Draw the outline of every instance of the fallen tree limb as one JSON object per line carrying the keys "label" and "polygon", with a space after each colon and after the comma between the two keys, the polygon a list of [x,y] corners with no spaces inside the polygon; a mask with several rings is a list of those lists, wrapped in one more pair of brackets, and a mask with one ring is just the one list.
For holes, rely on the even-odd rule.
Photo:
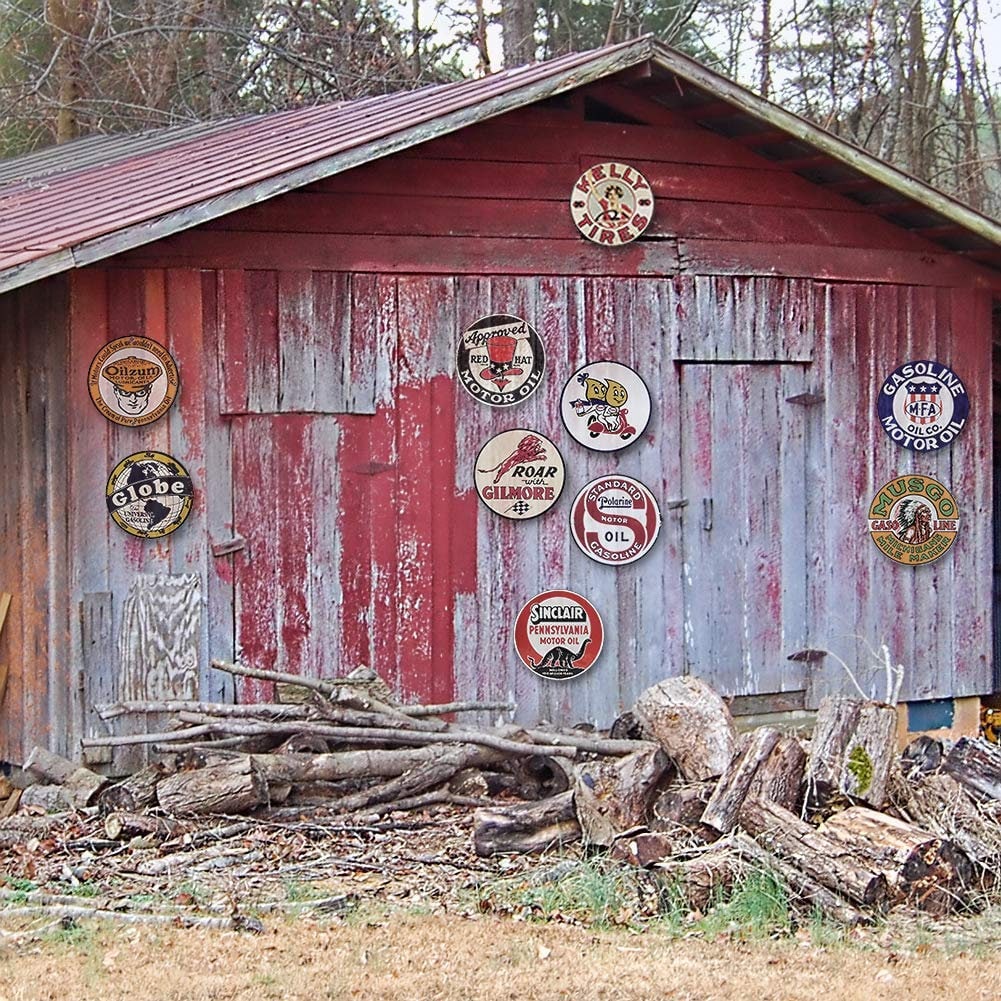
{"label": "fallen tree limb", "polygon": [[65,919],[91,918],[130,924],[144,924],[173,925],[203,928],[237,929],[243,926],[238,917],[207,917],[186,915],[181,913],[164,914],[141,912],[130,912],[100,909],[83,906],[58,905],[58,906],[37,905],[7,908],[0,911],[0,919],[43,916]]}

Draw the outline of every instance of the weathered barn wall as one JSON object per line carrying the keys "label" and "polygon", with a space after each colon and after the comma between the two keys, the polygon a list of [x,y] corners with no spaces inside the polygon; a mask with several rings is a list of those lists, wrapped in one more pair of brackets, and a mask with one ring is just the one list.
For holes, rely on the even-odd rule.
{"label": "weathered barn wall", "polygon": [[[990,292],[997,279],[720,137],[684,124],[644,126],[582,120],[579,109],[527,111],[312,186],[75,274],[67,365],[69,522],[66,569],[72,660],[86,671],[72,729],[102,727],[84,707],[123,691],[138,662],[129,622],[146,622],[161,684],[187,683],[193,655],[206,698],[228,694],[208,658],[238,655],[258,666],[330,675],[371,663],[410,696],[515,696],[525,719],[608,720],[642,688],[663,675],[695,670],[732,693],[845,687],[837,668],[810,669],[786,656],[805,646],[828,646],[851,662],[882,641],[909,667],[905,697],[982,693],[991,687],[989,654],[991,554]],[[905,359],[926,355],[957,365],[974,401],[970,424],[949,452],[929,459],[897,448],[875,423],[875,395],[882,377]],[[469,399],[452,377],[456,336],[467,323],[491,311],[519,312],[534,323],[547,344],[547,376],[538,394],[511,411],[494,411]],[[568,465],[567,497],[539,520],[514,524],[489,513],[472,491],[472,460],[486,436],[516,426],[537,427],[558,441]],[[630,567],[606,568],[583,557],[566,535],[568,501],[587,479],[612,469],[635,475],[660,495],[665,524],[654,552]],[[965,522],[952,552],[936,565],[911,570],[886,561],[865,535],[868,502],[881,483],[913,468],[951,484]],[[612,356],[636,367],[654,392],[654,411],[644,440],[613,456],[581,449],[562,430],[557,403],[565,378],[586,360]],[[542,682],[518,664],[510,626],[520,605],[541,589],[563,584],[590,596],[605,618],[607,647],[592,671],[572,683]],[[168,344],[179,364],[182,388],[168,417],[144,429],[116,428],[103,419],[86,396],[86,367],[103,342],[139,332]],[[182,530],[158,543],[135,540],[112,525],[103,508],[107,471],[124,455],[152,446],[184,460],[198,490],[195,510]],[[653,183],[658,207],[646,239],[613,251],[587,244],[573,230],[566,201],[580,169],[608,158],[633,161]],[[157,627],[170,613],[188,623],[178,664],[165,659]],[[245,548],[216,558],[211,548],[240,536]],[[167,593],[184,607],[154,614]],[[268,686],[249,682],[243,696],[266,696]]]}

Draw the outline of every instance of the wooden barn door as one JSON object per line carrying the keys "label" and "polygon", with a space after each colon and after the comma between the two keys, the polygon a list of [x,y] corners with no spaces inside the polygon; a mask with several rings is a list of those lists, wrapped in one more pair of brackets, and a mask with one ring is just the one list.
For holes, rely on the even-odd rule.
{"label": "wooden barn door", "polygon": [[795,395],[793,383],[802,379],[804,366],[767,363],[685,363],[680,366],[681,389],[680,428],[682,495],[687,501],[682,520],[685,671],[700,676],[726,695],[777,693],[804,688],[801,665],[786,658],[804,645],[806,634],[806,407],[786,399]]}

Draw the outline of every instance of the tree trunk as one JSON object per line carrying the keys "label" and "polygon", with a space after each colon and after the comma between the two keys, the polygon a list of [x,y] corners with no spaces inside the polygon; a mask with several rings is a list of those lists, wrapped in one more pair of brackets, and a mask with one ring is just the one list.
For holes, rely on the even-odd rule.
{"label": "tree trunk", "polygon": [[701,818],[715,786],[711,781],[670,787],[656,797],[652,807],[652,817],[650,825],[653,830],[671,832],[679,826],[694,830],[701,826]]}
{"label": "tree trunk", "polygon": [[721,775],[730,764],[736,745],[736,731],[728,708],[716,692],[700,679],[690,676],[667,678],[643,692],[632,710],[640,720],[646,733],[658,742],[678,768],[682,778],[688,781],[700,781]]}
{"label": "tree trunk", "polygon": [[160,807],[172,814],[236,813],[246,812],[264,804],[268,799],[268,784],[263,772],[250,757],[241,757],[229,762],[190,771],[179,772],[164,779],[157,785],[157,796]]}
{"label": "tree trunk", "polygon": [[736,824],[741,806],[759,769],[780,740],[780,732],[770,727],[759,727],[750,736],[718,782],[701,818],[702,823],[709,825],[722,834],[728,833]]}
{"label": "tree trunk", "polygon": [[856,858],[886,875],[891,904],[906,903],[935,914],[946,914],[953,910],[970,883],[973,869],[968,858],[951,842],[904,821],[863,807],[853,807],[830,817],[820,830],[822,834],[843,846]]}
{"label": "tree trunk", "polygon": [[782,808],[766,801],[746,799],[740,814],[741,826],[767,851],[800,870],[811,880],[863,906],[880,907],[886,902],[888,891],[885,875],[864,865],[841,845]]}
{"label": "tree trunk", "polygon": [[799,739],[792,736],[781,736],[771,753],[758,769],[752,781],[748,796],[771,801],[794,813],[798,813],[802,802],[802,787],[807,755]]}
{"label": "tree trunk", "polygon": [[885,803],[890,767],[896,756],[895,746],[897,717],[895,708],[877,703],[839,698],[825,698],[821,703],[813,736],[806,776],[808,787],[815,787],[822,802],[839,793],[862,801],[878,809]]}
{"label": "tree trunk", "polygon": [[574,809],[572,792],[567,791],[549,799],[503,807],[478,809],[474,814],[473,840],[476,853],[482,857],[506,853],[537,853],[580,840],[581,832]]}
{"label": "tree trunk", "polygon": [[532,62],[535,58],[535,42],[534,33],[535,5],[533,0],[502,0],[500,18],[502,33],[502,47],[504,68],[509,69]]}
{"label": "tree trunk", "polygon": [[618,759],[586,762],[577,766],[574,799],[577,816],[586,840],[592,844],[607,846],[613,842],[618,834],[645,823],[649,806],[659,780],[670,762],[659,748],[652,747],[646,751],[640,751]]}

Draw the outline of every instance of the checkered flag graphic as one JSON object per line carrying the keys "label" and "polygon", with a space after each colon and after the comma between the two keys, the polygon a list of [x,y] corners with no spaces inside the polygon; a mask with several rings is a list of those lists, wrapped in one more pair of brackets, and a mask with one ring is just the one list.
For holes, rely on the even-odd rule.
{"label": "checkered flag graphic", "polygon": [[522,500],[519,500],[508,509],[509,512],[514,512],[516,515],[520,516],[526,513],[530,510],[530,505],[526,502]]}

